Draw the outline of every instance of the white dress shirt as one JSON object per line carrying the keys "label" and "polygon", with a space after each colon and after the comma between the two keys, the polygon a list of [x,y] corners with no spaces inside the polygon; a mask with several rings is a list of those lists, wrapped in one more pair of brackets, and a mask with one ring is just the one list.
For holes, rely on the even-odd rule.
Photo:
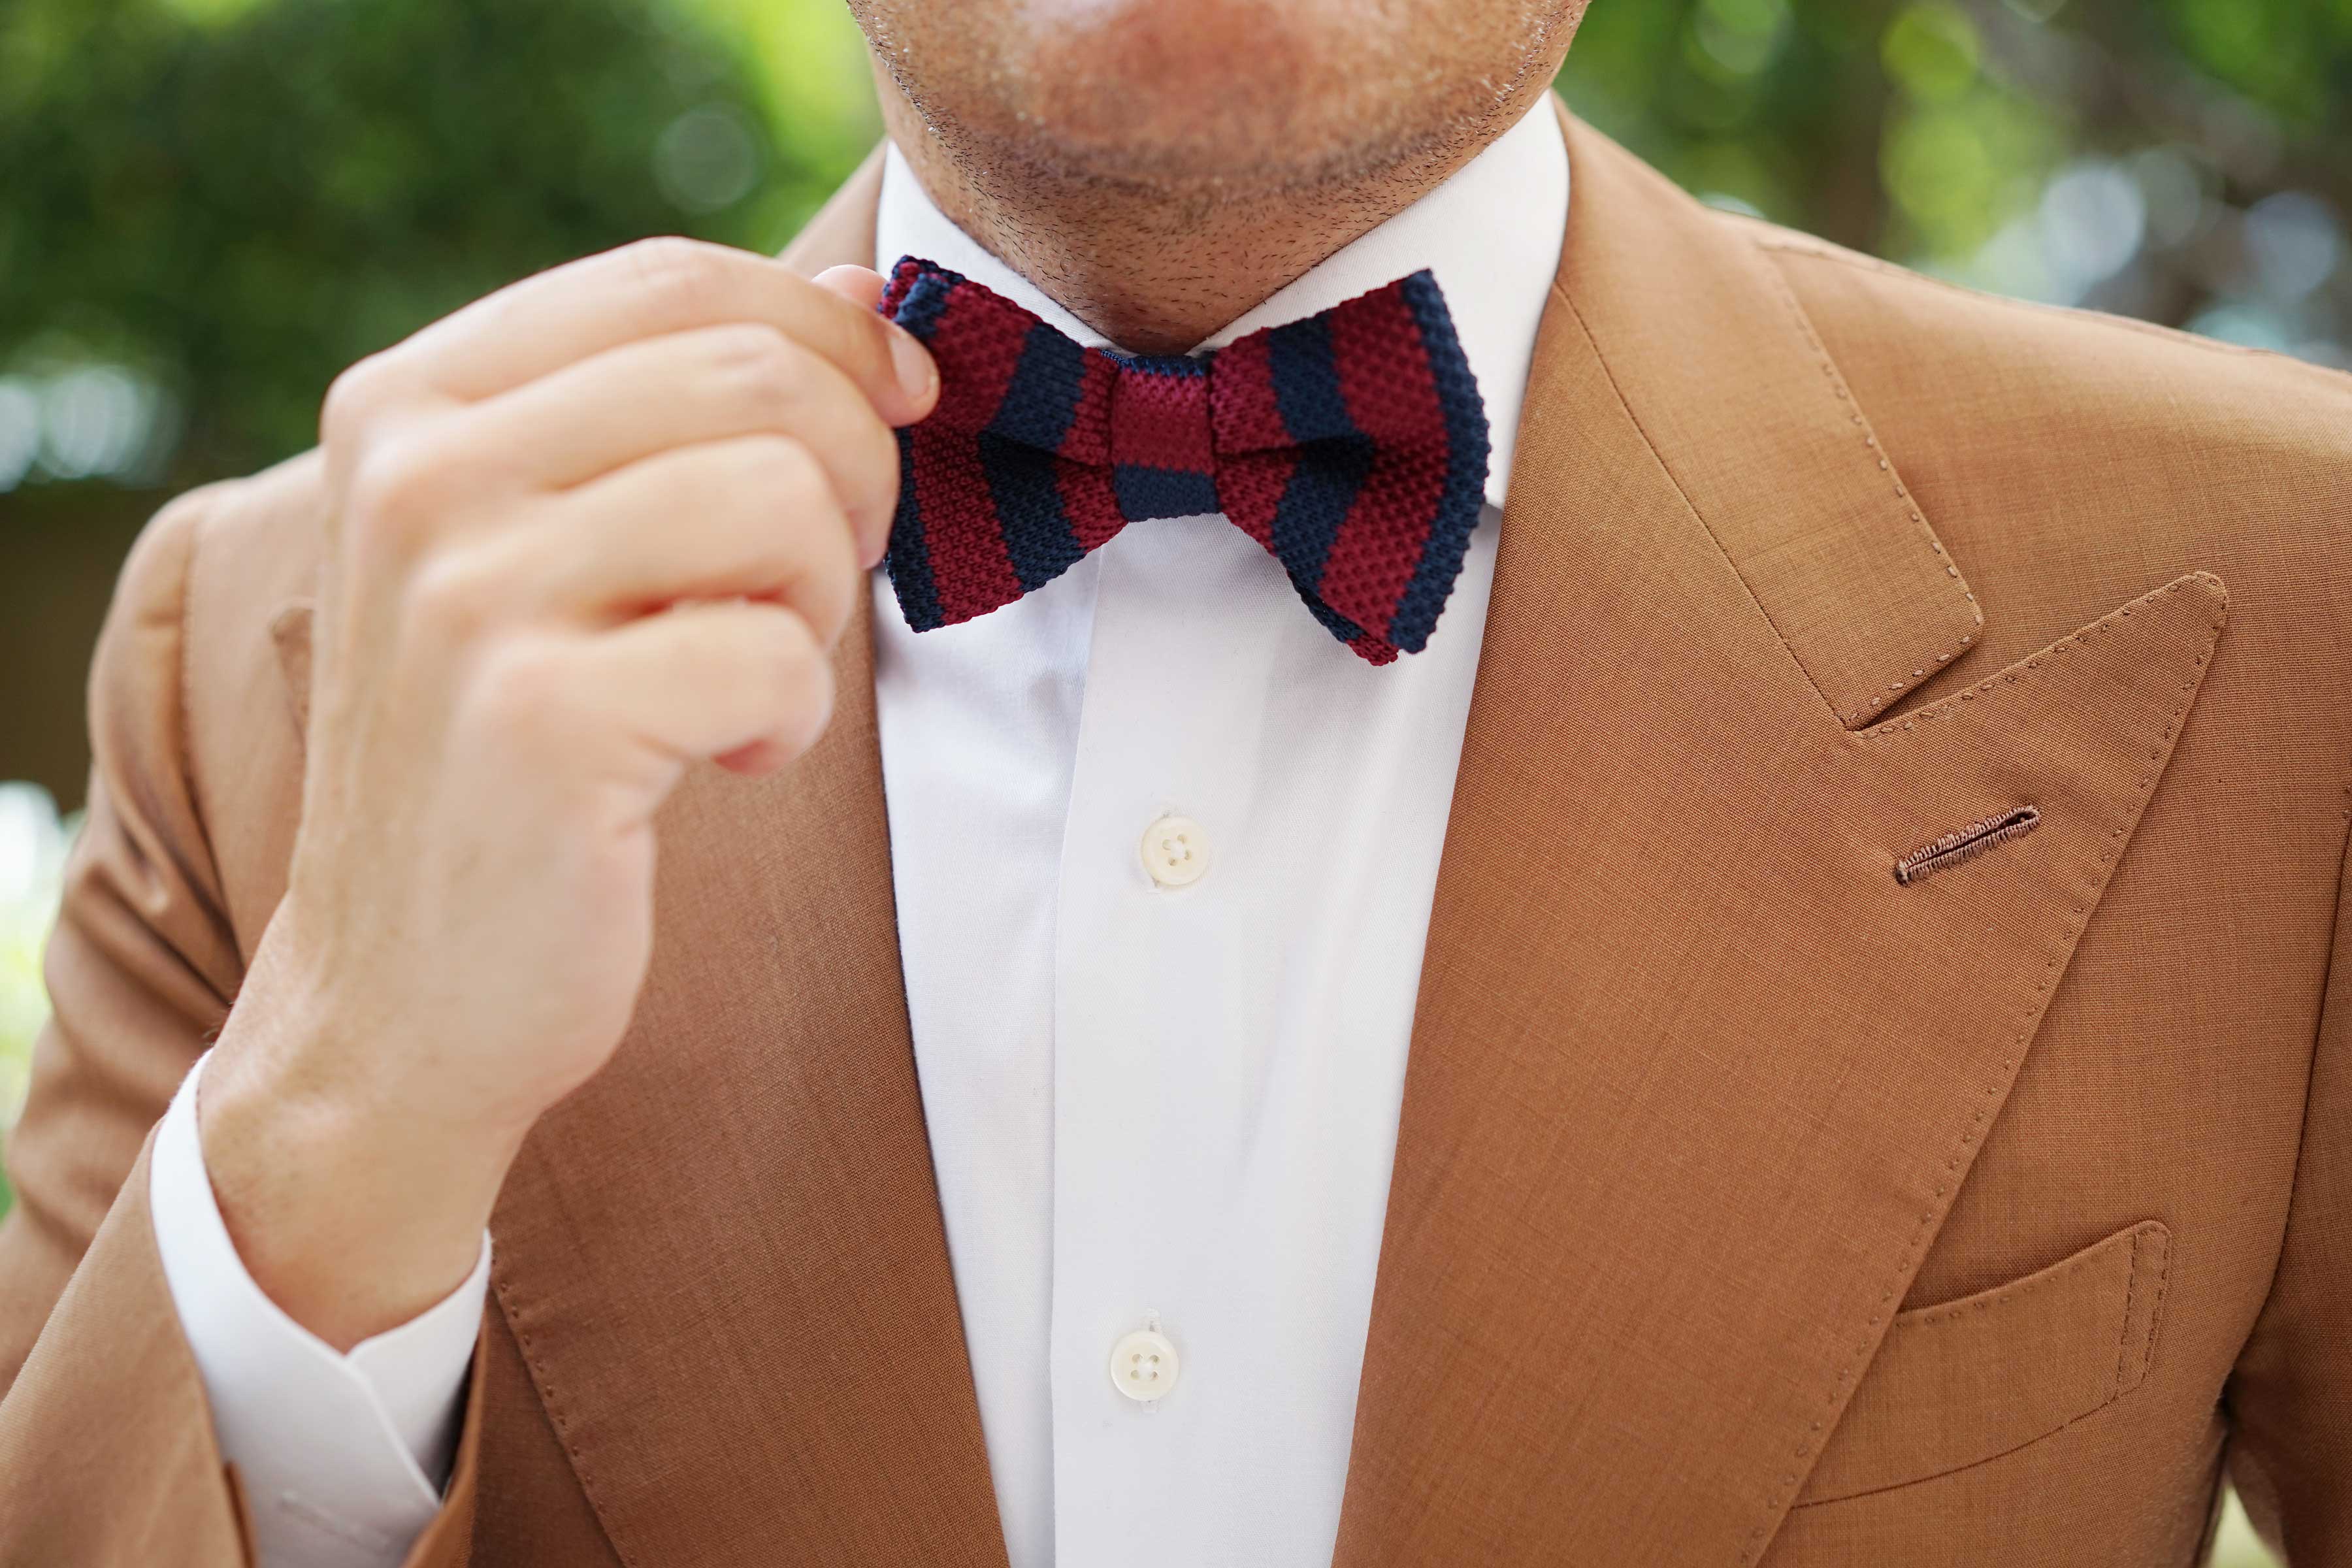
{"label": "white dress shirt", "polygon": [[[1566,148],[1547,94],[1518,125],[1416,205],[1336,254],[1202,345],[1304,317],[1425,267],[1437,276],[1486,405],[1493,447],[1485,512],[1428,647],[1373,668],[1318,625],[1271,556],[1221,515],[1140,521],[1024,599],[974,621],[915,635],[881,573],[874,577],[877,706],[905,984],[928,1130],[993,1483],[1013,1568],[1195,1568],[1207,1563],[1320,1568],[1336,1541],[1422,957],[1494,567],[1497,524],[1528,372],[1568,216]],[[164,1121],[152,1171],[163,1268],[210,1397],[224,1454],[247,1479],[261,1568],[393,1568],[436,1510],[489,1263],[426,1316],[339,1357],[278,1311],[247,1277],[220,1221],[202,1164],[192,1075]],[[894,147],[882,181],[876,266],[915,253],[968,275],[1089,344],[1104,342],[962,233],[934,206]]]}

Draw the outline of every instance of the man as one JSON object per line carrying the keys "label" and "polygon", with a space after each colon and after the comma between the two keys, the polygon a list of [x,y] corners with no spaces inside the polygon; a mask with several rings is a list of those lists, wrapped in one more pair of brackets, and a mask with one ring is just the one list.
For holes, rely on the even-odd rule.
{"label": "man", "polygon": [[2185,1563],[2199,1556],[2225,1467],[2294,1564],[2352,1565],[2352,973],[2337,957],[2352,756],[2352,382],[2314,368],[2126,323],[1983,300],[1689,201],[1547,99],[1581,8],[1558,0],[861,3],[892,139],[779,264],[660,242],[520,283],[350,373],[328,397],[320,452],[171,508],[134,552],[95,666],[92,813],[48,965],[58,1009],[10,1160],[0,1538],[11,1563],[456,1564]]}

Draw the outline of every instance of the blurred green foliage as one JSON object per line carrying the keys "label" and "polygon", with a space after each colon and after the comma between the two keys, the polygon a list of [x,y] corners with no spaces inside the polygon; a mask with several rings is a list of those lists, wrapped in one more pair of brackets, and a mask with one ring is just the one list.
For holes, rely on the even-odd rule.
{"label": "blurred green foliage", "polygon": [[1596,0],[1570,57],[1561,89],[1576,108],[1694,190],[1854,247],[1987,287],[2061,303],[2094,305],[2343,363],[2352,333],[2352,269],[2347,269],[2344,218],[2352,203],[2352,0]]}
{"label": "blurred green foliage", "polygon": [[[140,479],[180,483],[254,468],[309,443],[321,388],[340,367],[521,274],[651,232],[681,231],[764,247],[784,240],[873,135],[862,68],[845,16],[812,6],[725,0],[656,5],[628,0],[13,0],[0,14],[0,368],[35,376],[91,363],[123,368],[156,407],[164,451],[110,454]],[[103,413],[104,385],[90,386],[91,417]],[[93,464],[67,451],[66,474]]]}

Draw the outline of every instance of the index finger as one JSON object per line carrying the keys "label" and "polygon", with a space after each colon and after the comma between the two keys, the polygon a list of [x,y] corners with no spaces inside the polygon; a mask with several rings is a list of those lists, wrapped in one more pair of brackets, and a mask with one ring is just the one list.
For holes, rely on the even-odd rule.
{"label": "index finger", "polygon": [[834,289],[821,286],[778,261],[729,247],[676,238],[644,241],[550,269],[484,298],[417,333],[386,355],[446,395],[470,403],[496,395],[625,343],[698,328],[744,321],[766,324],[833,363],[856,383],[888,424],[910,424],[929,414],[937,394],[937,372],[927,350],[903,330]]}

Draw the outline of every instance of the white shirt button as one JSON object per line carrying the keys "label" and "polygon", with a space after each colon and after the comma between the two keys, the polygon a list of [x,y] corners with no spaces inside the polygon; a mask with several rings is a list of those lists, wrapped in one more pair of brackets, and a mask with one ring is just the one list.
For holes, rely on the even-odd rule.
{"label": "white shirt button", "polygon": [[1142,863],[1154,882],[1165,888],[1183,887],[1196,881],[1207,869],[1208,843],[1201,825],[1184,816],[1171,815],[1159,818],[1145,831],[1140,847]]}
{"label": "white shirt button", "polygon": [[1127,1334],[1115,1345],[1110,1364],[1112,1381],[1120,1393],[1136,1401],[1146,1402],[1163,1397],[1174,1387],[1179,1370],[1178,1353],[1171,1342],[1158,1331],[1144,1330]]}

